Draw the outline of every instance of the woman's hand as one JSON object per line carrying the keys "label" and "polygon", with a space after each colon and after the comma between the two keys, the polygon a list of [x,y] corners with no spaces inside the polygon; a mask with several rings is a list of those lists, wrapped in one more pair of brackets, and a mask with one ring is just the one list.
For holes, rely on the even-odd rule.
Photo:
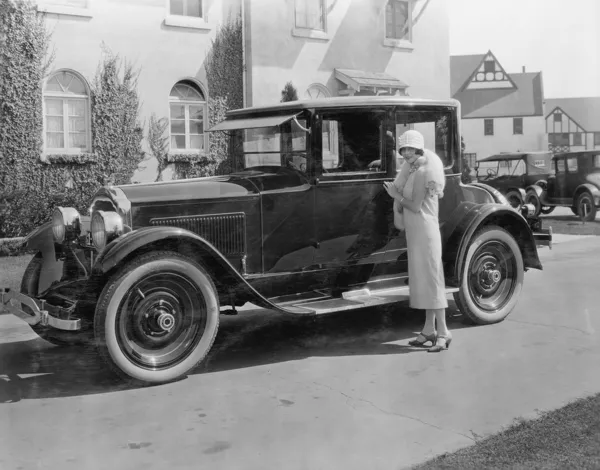
{"label": "woman's hand", "polygon": [[391,182],[384,182],[383,184],[384,188],[390,197],[395,198],[399,196],[400,195],[398,190],[396,186]]}

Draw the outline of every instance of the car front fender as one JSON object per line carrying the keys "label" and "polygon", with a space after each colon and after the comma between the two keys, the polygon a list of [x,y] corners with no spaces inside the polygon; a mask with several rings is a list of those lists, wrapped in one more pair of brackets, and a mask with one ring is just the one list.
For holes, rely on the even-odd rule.
{"label": "car front fender", "polygon": [[495,203],[505,205],[510,205],[502,193],[495,188],[489,185],[483,183],[477,182],[471,182],[465,186],[470,186],[482,189],[488,192],[491,197]]}
{"label": "car front fender", "polygon": [[465,210],[454,213],[460,218],[452,227],[448,227],[445,237],[444,261],[446,266],[446,277],[447,284],[456,286],[460,284],[465,258],[471,241],[477,231],[486,226],[496,225],[508,231],[516,240],[523,256],[525,268],[543,269],[538,254],[535,238],[531,228],[524,217],[509,206],[501,204],[485,204],[483,205],[472,205]]}
{"label": "car front fender", "polygon": [[594,200],[594,204],[597,206],[600,206],[600,190],[594,185],[588,183],[584,183],[577,188],[575,192],[574,201],[574,205],[580,193],[586,191],[590,192]]}
{"label": "car front fender", "polygon": [[195,233],[181,228],[164,226],[157,227],[145,227],[128,233],[114,240],[104,249],[95,262],[92,273],[94,280],[105,278],[125,263],[142,253],[154,250],[170,249],[183,253],[201,263],[214,276],[213,280],[225,288],[233,296],[245,299],[260,307],[277,310],[284,313],[305,314],[305,310],[292,307],[283,307],[275,305],[255,290],[225,256],[209,242]]}

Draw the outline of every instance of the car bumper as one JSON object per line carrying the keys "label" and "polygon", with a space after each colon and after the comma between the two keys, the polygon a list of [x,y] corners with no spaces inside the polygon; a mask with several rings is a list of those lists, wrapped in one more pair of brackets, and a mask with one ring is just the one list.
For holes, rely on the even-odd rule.
{"label": "car bumper", "polygon": [[[41,325],[67,331],[76,331],[81,329],[81,319],[64,319],[59,317],[61,308],[46,303],[45,301],[32,298],[24,294],[13,292],[8,289],[0,289],[0,312],[4,311],[15,315],[23,320],[30,325]],[[28,307],[30,311],[23,311],[23,305]]]}
{"label": "car bumper", "polygon": [[547,246],[552,250],[552,243],[553,237],[552,226],[547,229],[542,229],[540,220],[540,227],[532,227],[533,233],[534,238],[537,246]]}

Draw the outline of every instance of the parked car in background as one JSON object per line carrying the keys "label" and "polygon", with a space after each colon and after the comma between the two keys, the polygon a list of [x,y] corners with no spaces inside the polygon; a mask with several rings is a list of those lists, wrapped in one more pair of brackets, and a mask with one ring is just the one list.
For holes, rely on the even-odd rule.
{"label": "parked car in background", "polygon": [[[526,197],[526,188],[535,184],[544,188],[550,172],[552,152],[517,152],[515,153],[502,153],[490,156],[478,161],[476,165],[476,178],[478,182],[484,183],[495,188],[502,193],[513,207],[519,207],[525,203]],[[546,206],[541,208],[541,213],[550,213],[555,208]]]}
{"label": "parked car in background", "polygon": [[595,219],[597,210],[600,206],[600,150],[590,151],[568,152],[554,154],[552,161],[553,170],[547,181],[547,185],[535,184],[527,188],[526,202],[535,207],[535,214],[544,213],[543,207],[567,206],[571,208],[572,212],[583,220],[590,221]]}
{"label": "parked car in background", "polygon": [[552,231],[541,229],[540,219],[525,219],[529,207],[516,212],[496,190],[483,184],[461,184],[460,133],[460,103],[455,100],[421,100],[409,97],[375,97],[363,96],[292,102],[232,111],[209,131],[227,133],[232,170],[230,175],[175,181],[100,188],[90,203],[90,217],[72,208],[57,207],[52,220],[26,237],[26,248],[37,251],[23,278],[21,292],[2,292],[0,307],[22,317],[42,337],[56,344],[67,344],[90,339],[110,367],[124,379],[148,383],[168,382],[188,373],[207,356],[218,331],[220,314],[237,314],[236,307],[249,303],[290,315],[315,316],[408,300],[410,284],[405,237],[393,225],[392,202],[382,184],[396,178],[396,143],[400,134],[411,127],[425,135],[426,146],[443,158],[448,181],[439,207],[447,292],[453,295],[461,312],[474,323],[487,324],[503,320],[516,306],[527,268],[542,269],[536,246],[551,245]]}

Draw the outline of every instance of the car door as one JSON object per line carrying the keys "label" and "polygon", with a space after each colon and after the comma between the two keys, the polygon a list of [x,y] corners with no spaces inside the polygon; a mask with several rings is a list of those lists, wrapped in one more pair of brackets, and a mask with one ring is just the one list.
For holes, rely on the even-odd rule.
{"label": "car door", "polygon": [[360,264],[368,265],[381,262],[390,236],[392,201],[383,188],[389,161],[384,154],[386,130],[385,125],[385,110],[364,110],[332,109],[322,111],[320,118],[321,155],[317,158],[319,162],[318,176],[315,180],[315,229],[317,240],[315,262],[326,268]]}
{"label": "car door", "polygon": [[554,180],[554,186],[553,190],[550,194],[553,198],[553,202],[560,203],[565,203],[567,183],[567,176],[566,169],[565,158],[566,157],[562,156],[555,159],[555,168],[556,172]]}
{"label": "car door", "polygon": [[565,202],[572,201],[576,190],[580,183],[580,170],[578,162],[578,158],[575,154],[575,156],[570,156],[566,158],[566,169],[565,186],[565,190],[564,194]]}

